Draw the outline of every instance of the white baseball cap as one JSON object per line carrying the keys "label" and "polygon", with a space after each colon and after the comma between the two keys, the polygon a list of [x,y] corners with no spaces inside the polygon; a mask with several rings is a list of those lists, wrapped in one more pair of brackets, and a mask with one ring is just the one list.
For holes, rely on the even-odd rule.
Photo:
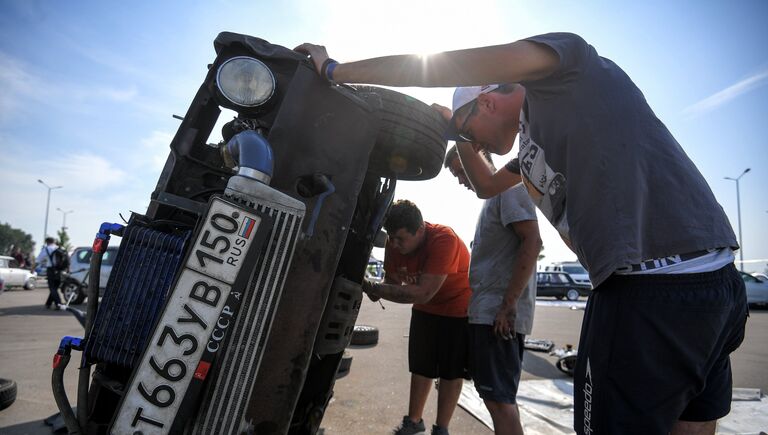
{"label": "white baseball cap", "polygon": [[500,86],[497,84],[491,84],[489,85],[477,86],[457,87],[454,91],[452,108],[453,116],[450,121],[445,137],[448,140],[460,140],[459,133],[455,124],[455,117],[458,110],[477,99],[480,94],[486,94],[497,90]]}

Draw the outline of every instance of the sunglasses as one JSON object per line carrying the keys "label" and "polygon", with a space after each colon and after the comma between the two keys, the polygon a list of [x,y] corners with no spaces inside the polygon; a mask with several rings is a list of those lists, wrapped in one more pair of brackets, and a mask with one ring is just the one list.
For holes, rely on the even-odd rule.
{"label": "sunglasses", "polygon": [[474,138],[470,135],[472,134],[466,131],[466,127],[470,119],[476,114],[477,110],[477,98],[471,103],[472,105],[469,113],[462,123],[457,133],[458,137],[462,140],[466,142],[475,142]]}

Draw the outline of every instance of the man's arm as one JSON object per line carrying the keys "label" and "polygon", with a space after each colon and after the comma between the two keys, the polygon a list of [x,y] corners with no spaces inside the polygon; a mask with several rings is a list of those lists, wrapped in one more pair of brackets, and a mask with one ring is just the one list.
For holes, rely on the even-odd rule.
{"label": "man's arm", "polygon": [[35,263],[38,264],[44,265],[46,264],[48,260],[47,253],[47,248],[43,247],[41,251],[37,257],[36,258]]}
{"label": "man's arm", "polygon": [[[508,44],[467,49],[438,53],[427,56],[415,55],[398,55],[374,58],[359,61],[340,64],[333,71],[333,80],[340,83],[363,83],[393,86],[444,87],[481,85],[495,83],[513,83],[540,79],[548,76],[558,67],[559,58],[555,51],[546,46],[528,41],[517,41]],[[322,46],[305,43],[295,48],[297,51],[310,55],[317,71],[321,73],[323,63],[329,58],[326,49]]]}
{"label": "man's arm", "polygon": [[521,175],[512,172],[505,168],[501,168],[495,172],[483,161],[483,157],[476,152],[471,143],[465,142],[458,142],[457,147],[458,153],[463,167],[469,181],[471,183],[476,194],[479,198],[486,199],[493,197],[497,195],[522,181]]}
{"label": "man's arm", "polygon": [[521,243],[516,257],[512,265],[512,276],[508,285],[501,307],[497,313],[494,325],[494,331],[499,337],[510,338],[514,332],[514,320],[517,308],[517,302],[535,269],[542,242],[540,238],[537,221],[533,220],[515,222],[511,224],[512,229],[520,239]]}
{"label": "man's arm", "polygon": [[429,302],[441,287],[448,275],[422,274],[419,278],[419,282],[415,284],[400,285],[389,281],[385,283],[372,283],[364,289],[369,295],[382,298],[397,303],[412,303],[421,304]]}

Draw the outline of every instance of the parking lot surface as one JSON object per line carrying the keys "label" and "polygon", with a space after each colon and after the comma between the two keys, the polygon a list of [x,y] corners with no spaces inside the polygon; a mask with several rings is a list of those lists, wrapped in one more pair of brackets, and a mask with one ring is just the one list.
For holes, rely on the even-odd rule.
{"label": "parking lot surface", "polygon": [[[350,373],[336,382],[335,392],[322,423],[326,435],[347,434],[386,434],[398,423],[407,410],[409,378],[407,370],[407,352],[410,306],[384,302],[385,311],[378,304],[365,300],[357,323],[379,327],[379,343],[373,346],[349,348],[353,358]],[[66,312],[45,310],[43,306],[47,292],[43,283],[35,291],[9,290],[0,295],[0,377],[14,379],[18,385],[18,396],[15,404],[0,412],[0,431],[3,435],[50,434],[51,430],[41,420],[58,411],[50,391],[51,361],[60,340],[65,335],[82,336],[82,329],[73,316]],[[768,389],[768,310],[754,309],[748,322],[746,339],[739,350],[731,356],[735,387]],[[577,346],[583,311],[569,308],[573,303],[538,300],[532,338],[553,340],[558,348],[568,343]],[[545,353],[525,351],[523,381],[534,379],[570,379],[554,367],[556,358]],[[492,433],[489,429],[463,409],[457,408],[450,427],[452,434],[475,434]],[[76,383],[76,368],[72,363],[67,371],[66,385],[70,400],[75,401]],[[433,390],[425,412],[425,423],[430,426],[435,419],[436,394]],[[642,343],[638,343],[638,352],[643,352]],[[583,300],[575,305],[583,305]]]}

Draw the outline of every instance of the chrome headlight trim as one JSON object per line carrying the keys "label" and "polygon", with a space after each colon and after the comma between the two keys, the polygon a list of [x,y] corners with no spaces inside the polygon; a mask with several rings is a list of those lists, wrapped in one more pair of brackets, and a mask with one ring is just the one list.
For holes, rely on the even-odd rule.
{"label": "chrome headlight trim", "polygon": [[251,108],[260,106],[267,102],[274,94],[276,83],[274,74],[264,63],[257,59],[246,56],[237,56],[227,60],[218,67],[216,78],[217,86],[221,94],[230,102],[241,107]]}

